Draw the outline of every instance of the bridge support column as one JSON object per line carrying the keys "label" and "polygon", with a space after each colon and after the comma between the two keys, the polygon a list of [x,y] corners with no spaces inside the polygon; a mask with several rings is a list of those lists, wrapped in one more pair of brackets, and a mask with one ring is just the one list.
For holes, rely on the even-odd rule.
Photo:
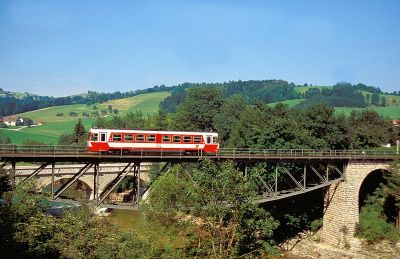
{"label": "bridge support column", "polygon": [[92,199],[97,206],[99,202],[99,188],[100,184],[99,179],[99,164],[97,163],[98,164],[94,164],[94,184],[93,193],[93,197],[91,197],[91,201]]}
{"label": "bridge support column", "polygon": [[136,180],[136,193],[133,194],[133,196],[132,200],[133,206],[139,207],[140,197],[141,193],[140,192],[140,163],[137,163],[135,166],[134,176]]}
{"label": "bridge support column", "polygon": [[375,170],[388,168],[388,164],[382,163],[370,163],[363,161],[350,161],[344,171],[346,181],[335,183],[328,187],[325,194],[322,236],[323,241],[331,245],[339,247],[347,247],[352,245],[356,228],[356,225],[359,221],[359,193],[361,185],[368,174]]}
{"label": "bridge support column", "polygon": [[51,178],[51,195],[54,200],[55,186],[55,164],[53,161],[52,165]]}
{"label": "bridge support column", "polygon": [[11,170],[12,174],[12,187],[15,188],[16,184],[16,162],[14,161],[11,162],[12,168]]}

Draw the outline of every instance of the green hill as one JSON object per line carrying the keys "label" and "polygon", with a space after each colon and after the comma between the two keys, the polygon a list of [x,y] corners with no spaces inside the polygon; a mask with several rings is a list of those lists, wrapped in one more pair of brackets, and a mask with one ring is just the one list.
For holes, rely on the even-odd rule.
{"label": "green hill", "polygon": [[300,87],[295,87],[294,90],[298,93],[304,93],[308,90],[312,88],[317,88],[321,90],[325,88],[330,89],[333,87],[331,86],[298,86]]}
{"label": "green hill", "polygon": [[[113,109],[118,109],[118,114],[122,115],[129,112],[141,111],[146,115],[150,115],[158,111],[159,103],[170,94],[167,92],[157,92],[126,98],[113,100],[100,104],[94,105],[98,108],[93,110],[93,105],[89,106],[82,104],[59,106],[46,108],[20,114],[18,116],[30,118],[36,122],[40,122],[44,124],[38,126],[16,130],[14,129],[0,129],[3,138],[9,137],[13,143],[18,144],[22,143],[26,140],[33,140],[53,144],[57,143],[57,140],[60,135],[67,133],[72,133],[75,125],[79,118],[82,118],[82,121],[86,129],[90,128],[97,117],[83,117],[81,114],[85,112],[89,114],[95,111],[107,110],[108,106],[111,105]],[[69,116],[70,112],[74,112],[78,114],[76,117]],[[62,116],[56,116],[61,113],[65,114]]]}

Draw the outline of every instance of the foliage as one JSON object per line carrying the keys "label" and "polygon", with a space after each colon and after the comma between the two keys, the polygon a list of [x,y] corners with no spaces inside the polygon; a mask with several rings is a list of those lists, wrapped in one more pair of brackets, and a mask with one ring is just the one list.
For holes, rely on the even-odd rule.
{"label": "foliage", "polygon": [[212,123],[214,118],[218,112],[223,102],[223,100],[219,90],[215,87],[193,87],[188,90],[186,98],[182,105],[178,107],[177,113],[174,122],[174,127],[181,130],[204,131],[211,131],[216,129]]}
{"label": "foliage", "polygon": [[82,121],[79,117],[79,119],[74,128],[74,142],[78,143],[85,139],[84,138],[86,132],[83,123],[82,125]]}
{"label": "foliage", "polygon": [[387,223],[387,219],[385,215],[383,206],[385,201],[385,197],[381,189],[377,189],[367,200],[365,206],[361,208],[359,217],[360,221],[357,227],[356,235],[360,237],[365,238],[367,242],[372,243],[385,239],[395,242],[399,239],[399,234],[395,227],[391,224]]}
{"label": "foliage", "polygon": [[396,223],[396,227],[400,230],[400,161],[395,161],[391,163],[390,169],[385,175],[384,173],[384,177],[387,182],[384,189],[384,193],[394,198],[397,211]]}
{"label": "foliage", "polygon": [[185,172],[185,168],[181,166],[174,166],[167,175],[162,176],[153,184],[149,199],[145,206],[146,214],[152,219],[156,219],[165,225],[180,226],[191,230],[187,235],[191,249],[187,250],[187,255],[202,257],[230,257],[248,254],[254,256],[258,256],[268,253],[275,253],[270,237],[278,224],[268,213],[252,202],[256,194],[252,189],[248,179],[230,163],[224,163],[219,168],[210,161],[206,160],[191,174]]}
{"label": "foliage", "polygon": [[244,111],[247,105],[244,97],[240,95],[232,95],[224,100],[222,105],[220,108],[218,113],[214,116],[213,120],[213,124],[217,131],[219,135],[219,139],[222,146],[224,146],[229,140],[232,127],[239,119],[241,112]]}
{"label": "foliage", "polygon": [[320,219],[313,220],[310,225],[310,230],[315,233],[316,232],[322,227],[323,223],[323,218],[318,218]]}
{"label": "foliage", "polygon": [[108,223],[106,219],[93,216],[93,212],[90,207],[84,206],[77,208],[66,209],[61,215],[54,217],[48,213],[48,206],[44,197],[36,191],[37,187],[34,182],[30,181],[19,186],[14,190],[3,193],[2,197],[4,201],[0,206],[0,248],[2,252],[2,257],[9,258],[112,258],[167,257],[175,254],[155,246],[151,242],[131,231],[126,231]]}
{"label": "foliage", "polygon": [[[330,89],[328,88],[324,88],[321,90],[317,88],[311,88],[306,91],[303,96],[303,97],[307,99],[296,106],[301,108],[308,107],[320,103],[324,103],[332,107],[366,107],[367,105],[365,99],[360,90],[370,89],[366,86],[364,87],[359,84],[354,86],[349,83],[339,82]],[[378,96],[379,99],[379,93]]]}
{"label": "foliage", "polygon": [[304,110],[303,118],[304,126],[307,129],[314,140],[312,147],[314,148],[323,149],[329,148],[330,149],[344,149],[348,146],[347,130],[348,132],[347,122],[344,115],[334,116],[334,110],[330,107],[324,104],[318,104],[320,105],[311,106]]}
{"label": "foliage", "polygon": [[78,145],[82,144],[86,141],[87,137],[85,128],[82,122],[81,118],[80,117],[74,127],[74,132],[71,134],[65,134],[61,135],[58,139],[58,143],[59,145],[63,145],[78,144]]}
{"label": "foliage", "polygon": [[272,108],[261,104],[254,107],[247,107],[240,115],[239,119],[232,129],[229,145],[233,147],[278,149],[281,148],[289,149],[294,148],[304,148],[311,147],[312,140],[309,135],[306,129],[304,129],[302,124],[298,119],[298,115],[286,106],[279,104]]}
{"label": "foliage", "polygon": [[72,110],[69,114],[70,117],[77,117],[78,115],[79,114],[73,111]]}
{"label": "foliage", "polygon": [[199,84],[193,83],[186,83],[172,87],[172,94],[160,103],[160,108],[165,111],[170,112],[175,112],[178,106],[186,101],[187,93],[191,88],[216,88],[221,92],[222,96],[227,97],[234,95],[241,95],[246,98],[247,102],[253,104],[258,100],[268,103],[276,102],[291,99],[295,99],[299,97],[298,93],[294,90],[295,86],[293,83],[289,83],[283,80],[255,80],[245,81],[239,80],[237,81],[232,81],[221,83],[210,83],[212,84],[204,83]]}
{"label": "foliage", "polygon": [[391,130],[392,126],[386,121],[382,118],[374,111],[366,110],[367,111],[356,112],[352,112],[349,121],[348,133],[349,143],[350,148],[355,149],[365,148],[378,147],[382,144],[389,143],[391,136]]}

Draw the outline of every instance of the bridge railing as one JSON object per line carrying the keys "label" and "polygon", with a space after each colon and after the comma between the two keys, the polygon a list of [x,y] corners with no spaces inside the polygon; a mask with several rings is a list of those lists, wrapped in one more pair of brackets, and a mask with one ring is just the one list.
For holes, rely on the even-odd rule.
{"label": "bridge railing", "polygon": [[303,149],[260,149],[238,148],[221,148],[216,155],[219,156],[246,157],[286,157],[350,157],[380,157],[395,156],[397,151],[391,150],[325,150]]}
{"label": "bridge railing", "polygon": [[87,148],[84,146],[59,145],[20,145],[8,144],[0,145],[0,154],[29,154],[34,156],[37,155],[43,155],[72,154],[81,154],[87,152]]}
{"label": "bridge railing", "polygon": [[23,154],[35,156],[40,155],[51,155],[55,156],[60,155],[87,155],[94,154],[97,156],[118,156],[131,155],[144,157],[145,156],[174,157],[182,157],[186,156],[203,158],[202,157],[248,158],[289,157],[303,158],[312,157],[319,157],[356,158],[381,158],[399,156],[395,150],[324,150],[302,149],[264,149],[242,148],[220,148],[217,153],[206,153],[202,151],[199,151],[195,153],[188,153],[183,149],[178,151],[170,152],[167,150],[160,149],[156,151],[142,150],[137,150],[133,153],[127,153],[126,150],[114,150],[110,153],[102,152],[89,152],[86,146],[56,145],[24,145],[2,144],[0,147],[0,154],[14,155],[15,154]]}

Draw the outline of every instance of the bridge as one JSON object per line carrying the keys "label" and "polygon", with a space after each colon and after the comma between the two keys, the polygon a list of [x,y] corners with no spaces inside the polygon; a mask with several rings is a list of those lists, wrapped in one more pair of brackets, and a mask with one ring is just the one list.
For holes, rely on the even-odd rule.
{"label": "bridge", "polygon": [[[359,219],[359,195],[365,180],[371,173],[379,171],[388,171],[390,162],[400,158],[398,153],[388,150],[298,150],[294,149],[284,150],[256,149],[233,149],[223,148],[213,155],[201,152],[193,154],[186,154],[184,150],[174,153],[169,153],[162,150],[151,152],[140,150],[135,153],[125,153],[122,149],[111,154],[88,152],[85,147],[47,146],[30,146],[0,145],[0,162],[8,166],[11,173],[16,176],[16,162],[30,162],[40,164],[37,168],[28,174],[23,175],[28,179],[39,176],[43,170],[51,170],[52,197],[56,199],[71,185],[86,176],[88,180],[92,179],[92,193],[91,197],[97,205],[107,207],[114,207],[103,203],[105,199],[126,176],[130,174],[135,180],[136,186],[131,206],[137,208],[145,191],[141,183],[141,167],[146,163],[155,163],[164,162],[166,169],[168,164],[187,162],[197,162],[207,158],[216,161],[234,160],[243,169],[244,173],[248,174],[248,169],[260,162],[264,162],[272,165],[274,172],[273,176],[267,181],[262,174],[258,176],[257,185],[259,189],[259,203],[267,202],[301,194],[321,188],[325,189],[323,227],[323,240],[331,244],[341,246],[353,236]],[[76,172],[70,175],[70,179],[57,190],[54,189],[56,170],[60,163],[80,163],[81,167],[76,167]],[[99,167],[103,163],[125,163],[113,172],[115,177],[109,180],[107,184],[100,184],[100,176],[105,176]]]}

